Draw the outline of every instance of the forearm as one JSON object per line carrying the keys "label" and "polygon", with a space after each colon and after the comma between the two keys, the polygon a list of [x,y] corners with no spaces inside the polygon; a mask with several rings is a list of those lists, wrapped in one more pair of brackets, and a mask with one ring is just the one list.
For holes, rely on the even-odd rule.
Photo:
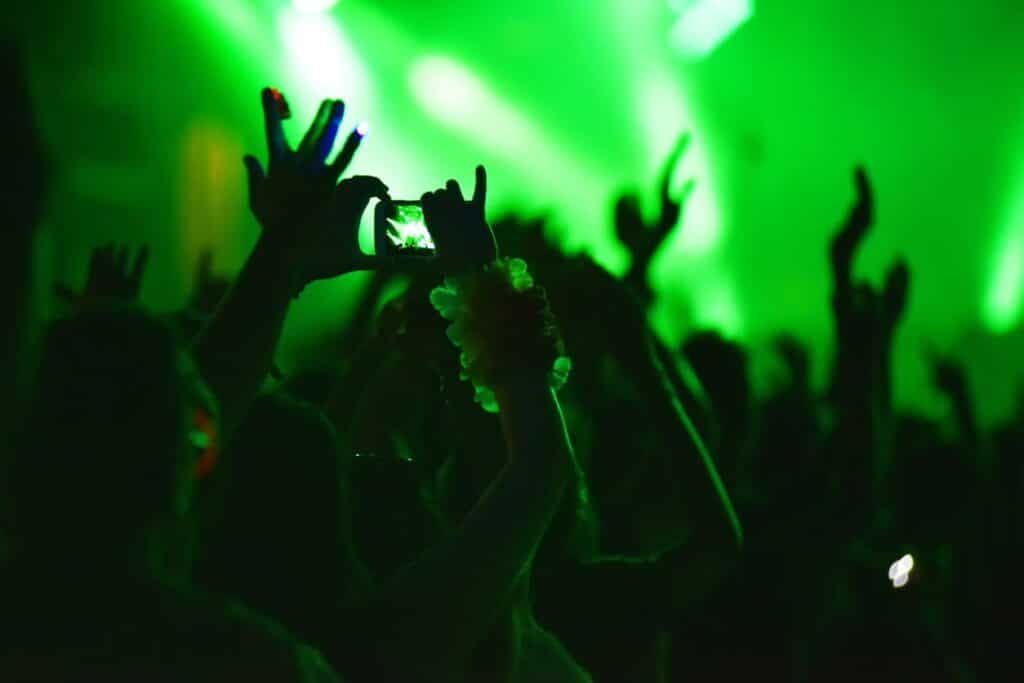
{"label": "forearm", "polygon": [[671,470],[674,477],[688,486],[684,489],[693,497],[685,503],[700,518],[708,521],[708,525],[693,529],[695,535],[716,546],[737,549],[743,546],[743,529],[727,489],[718,471],[712,455],[706,446],[701,435],[690,419],[682,403],[657,356],[653,352],[648,354],[652,368],[664,398],[660,403],[664,422],[674,425],[680,443],[684,439],[692,446],[671,460]]}
{"label": "forearm", "polygon": [[260,389],[270,369],[293,291],[293,277],[297,258],[293,249],[276,243],[264,234],[260,238],[231,289],[209,323],[200,334],[193,347],[193,354],[206,380],[220,402],[222,431],[227,435],[240,423],[250,402]]}
{"label": "forearm", "polygon": [[459,670],[506,603],[517,580],[527,568],[557,508],[573,469],[571,449],[557,401],[542,379],[511,382],[496,388],[510,461],[449,541],[430,551],[386,584],[379,598],[382,608],[398,619],[389,625],[390,634],[376,644],[381,657],[400,652],[406,665],[425,669],[406,672],[434,680],[431,676]]}
{"label": "forearm", "polygon": [[679,369],[678,358],[659,340],[652,337],[650,341],[650,347],[670,384],[672,390],[678,397],[684,411],[689,418],[698,433],[706,436],[712,434],[716,428],[712,421],[710,402],[700,381],[688,366],[684,369],[690,371],[686,375]]}

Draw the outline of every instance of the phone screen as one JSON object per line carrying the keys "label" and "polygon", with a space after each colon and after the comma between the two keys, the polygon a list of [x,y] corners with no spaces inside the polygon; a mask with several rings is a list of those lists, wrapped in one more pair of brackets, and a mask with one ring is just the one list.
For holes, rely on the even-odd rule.
{"label": "phone screen", "polygon": [[432,256],[435,252],[435,245],[425,223],[421,204],[417,201],[393,201],[383,202],[377,206],[375,249],[378,254],[388,254],[396,256]]}

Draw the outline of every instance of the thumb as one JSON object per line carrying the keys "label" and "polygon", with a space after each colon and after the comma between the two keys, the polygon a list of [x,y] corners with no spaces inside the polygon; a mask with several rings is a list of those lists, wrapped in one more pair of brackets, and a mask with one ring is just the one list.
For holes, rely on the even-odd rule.
{"label": "thumb", "polygon": [[259,191],[265,178],[265,174],[259,161],[253,155],[244,155],[243,160],[247,173],[249,198],[251,202]]}

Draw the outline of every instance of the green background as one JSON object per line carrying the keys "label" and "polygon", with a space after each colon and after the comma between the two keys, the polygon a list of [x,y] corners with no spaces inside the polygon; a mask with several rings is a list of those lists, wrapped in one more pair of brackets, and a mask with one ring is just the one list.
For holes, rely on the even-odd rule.
{"label": "green background", "polygon": [[[852,166],[865,163],[876,187],[878,223],[858,263],[858,274],[878,280],[893,257],[906,254],[913,273],[911,304],[896,350],[896,401],[935,415],[943,410],[928,386],[925,351],[931,348],[965,357],[986,421],[1009,411],[1022,369],[1020,311],[1024,288],[1024,4],[1016,0],[852,2],[758,1],[752,18],[702,61],[686,60],[667,41],[675,14],[665,0],[437,0],[343,0],[325,14],[299,14],[288,0],[100,0],[76,3],[28,3],[5,21],[27,49],[39,118],[58,168],[49,217],[38,243],[37,307],[44,316],[57,311],[48,289],[53,280],[82,282],[89,248],[102,241],[149,242],[155,251],[142,297],[161,311],[182,305],[200,248],[214,246],[218,271],[235,272],[258,233],[247,213],[241,154],[263,154],[258,90],[271,83],[286,92],[296,115],[289,132],[297,140],[321,97],[343,97],[350,108],[346,126],[368,120],[372,130],[351,171],[381,175],[396,198],[415,198],[453,176],[468,185],[478,161],[490,169],[492,216],[509,209],[552,215],[552,234],[572,249],[584,249],[616,274],[629,264],[613,237],[609,211],[615,193],[630,186],[650,192],[662,159],[679,133],[690,130],[695,138],[678,177],[699,181],[684,220],[654,265],[654,325],[673,344],[698,325],[718,326],[755,349],[755,377],[763,388],[776,371],[767,348],[770,336],[786,328],[812,345],[819,380],[825,376],[832,346],[825,253],[829,235],[852,202]],[[311,287],[295,307],[281,351],[284,368],[309,332],[347,317],[364,274]]]}

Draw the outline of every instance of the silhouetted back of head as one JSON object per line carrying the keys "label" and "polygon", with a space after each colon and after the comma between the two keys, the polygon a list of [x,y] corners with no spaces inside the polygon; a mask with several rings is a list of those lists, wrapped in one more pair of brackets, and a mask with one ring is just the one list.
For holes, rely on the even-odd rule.
{"label": "silhouetted back of head", "polygon": [[321,643],[334,615],[333,609],[346,591],[362,588],[351,583],[364,580],[351,547],[349,480],[337,450],[335,432],[324,416],[312,405],[277,392],[257,397],[225,456],[225,466],[230,468],[223,513],[203,541],[204,548],[196,567],[196,579],[212,589],[238,597],[250,605],[278,619],[310,641]]}
{"label": "silhouetted back of head", "polygon": [[700,331],[689,336],[683,344],[683,354],[692,365],[705,386],[715,410],[721,418],[729,420],[730,424],[742,423],[749,419],[751,392],[749,381],[747,355],[741,346],[724,338],[716,331]]}
{"label": "silhouetted back of head", "polygon": [[23,545],[42,548],[77,542],[106,548],[132,542],[154,523],[179,516],[188,505],[191,455],[188,444],[189,409],[199,392],[197,377],[191,375],[191,365],[169,327],[135,307],[86,311],[53,323],[45,335],[32,405],[10,474],[13,532]]}

